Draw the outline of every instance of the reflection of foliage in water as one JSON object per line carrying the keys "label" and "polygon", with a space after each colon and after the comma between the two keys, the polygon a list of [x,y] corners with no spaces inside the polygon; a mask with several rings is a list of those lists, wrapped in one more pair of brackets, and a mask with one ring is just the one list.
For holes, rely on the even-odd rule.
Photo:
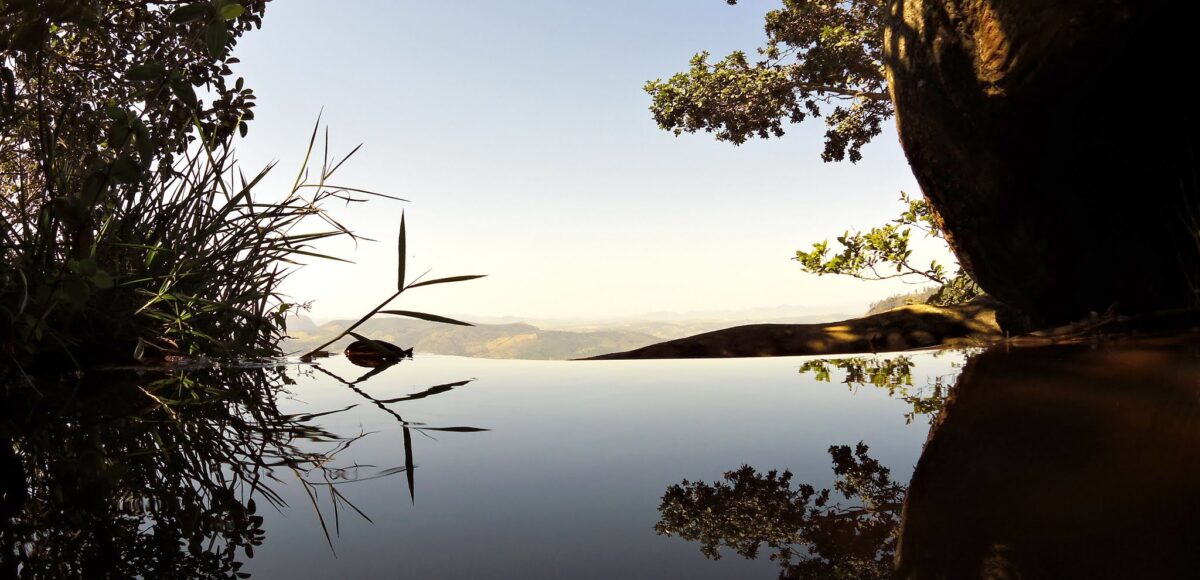
{"label": "reflection of foliage in water", "polygon": [[[318,414],[286,415],[277,410],[276,398],[293,381],[279,368],[253,368],[230,371],[211,369],[172,372],[152,377],[112,377],[70,385],[39,385],[39,391],[12,387],[0,401],[0,568],[2,577],[240,577],[241,556],[252,557],[265,535],[255,498],[281,507],[284,501],[265,484],[283,474],[296,474],[315,503],[319,497],[329,497],[335,514],[348,503],[332,484],[309,483],[310,476],[330,482],[346,472],[331,465],[338,453],[355,440],[335,436],[309,423]],[[332,447],[324,453],[302,450],[307,441]]]}
{"label": "reflection of foliage in water", "polygon": [[721,547],[727,547],[746,558],[756,558],[763,543],[771,549],[770,559],[781,565],[780,578],[890,578],[905,488],[891,480],[890,471],[868,455],[868,446],[860,442],[853,450],[845,445],[829,447],[836,477],[835,490],[852,503],[848,507],[833,501],[830,489],[817,490],[806,483],[793,488],[791,472],[770,471],[763,475],[747,465],[725,474],[723,483],[683,482],[668,488],[659,507],[660,521],[654,528],[661,535],[676,535],[686,540],[700,542],[703,555],[719,560]]}
{"label": "reflection of foliage in water", "polygon": [[[831,382],[834,369],[846,374],[841,382],[851,389],[869,385],[885,389],[891,397],[900,399],[911,405],[911,411],[905,414],[906,423],[910,423],[918,416],[929,416],[931,420],[943,407],[957,373],[933,377],[925,386],[914,386],[913,375],[915,364],[911,356],[814,359],[804,362],[799,369],[800,374],[811,374],[819,382]],[[972,351],[943,350],[933,354],[938,357],[947,352],[971,355]],[[960,363],[951,366],[961,367]]]}

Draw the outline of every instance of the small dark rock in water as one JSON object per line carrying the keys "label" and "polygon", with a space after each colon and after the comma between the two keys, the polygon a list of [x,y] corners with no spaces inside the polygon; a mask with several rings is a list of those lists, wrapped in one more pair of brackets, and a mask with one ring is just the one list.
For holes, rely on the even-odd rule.
{"label": "small dark rock in water", "polygon": [[376,341],[356,340],[346,347],[344,353],[351,362],[359,366],[372,367],[394,364],[405,358],[411,358],[413,354],[412,348],[404,349],[384,341]]}

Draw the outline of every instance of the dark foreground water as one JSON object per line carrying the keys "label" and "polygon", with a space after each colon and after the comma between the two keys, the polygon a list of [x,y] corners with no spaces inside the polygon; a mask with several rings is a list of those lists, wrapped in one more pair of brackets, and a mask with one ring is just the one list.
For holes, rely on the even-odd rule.
{"label": "dark foreground water", "polygon": [[1197,577],[1200,559],[1200,349],[1188,339],[1004,350],[835,358],[561,362],[494,361],[422,355],[386,369],[359,368],[340,358],[311,365],[149,374],[109,383],[45,388],[40,396],[10,394],[0,422],[3,516],[0,577],[178,577],[251,575],[256,578],[848,578],[907,577]]}

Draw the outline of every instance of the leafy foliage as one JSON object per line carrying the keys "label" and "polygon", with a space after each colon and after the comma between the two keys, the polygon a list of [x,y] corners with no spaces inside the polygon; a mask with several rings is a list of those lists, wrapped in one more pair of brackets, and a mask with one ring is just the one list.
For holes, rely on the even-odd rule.
{"label": "leafy foliage", "polygon": [[862,147],[880,133],[881,123],[893,115],[882,63],[882,23],[886,13],[882,0],[784,0],[784,7],[766,14],[767,45],[757,50],[761,59],[753,62],[739,50],[710,65],[708,52],[700,52],[692,58],[689,69],[666,80],[649,81],[644,88],[654,98],[650,108],[660,128],[679,134],[701,131],[714,133],[718,140],[740,144],[753,137],[766,138],[783,136],[785,123],[800,123],[811,117],[825,117],[827,129],[823,156],[824,161],[860,160]]}
{"label": "leafy foliage", "polygon": [[961,267],[954,276],[949,276],[944,266],[934,260],[926,267],[915,265],[909,243],[913,229],[921,231],[928,236],[944,240],[945,236],[941,228],[939,218],[925,199],[914,199],[902,192],[900,199],[907,207],[896,220],[882,226],[872,228],[866,232],[847,232],[835,239],[841,247],[840,251],[831,255],[828,240],[814,243],[812,251],[797,250],[795,260],[800,262],[805,271],[818,275],[837,274],[872,280],[919,278],[938,284],[939,288],[928,300],[929,304],[944,305],[965,302],[984,293]]}
{"label": "leafy foliage", "polygon": [[[71,195],[88,181],[103,191],[113,186],[113,172],[120,182],[138,181],[141,172],[153,168],[169,174],[175,159],[200,137],[211,144],[225,142],[236,130],[244,134],[254,116],[254,95],[241,78],[233,79],[229,65],[238,61],[228,55],[242,34],[261,25],[267,0],[201,0],[190,3],[144,0],[105,0],[94,2],[29,0],[7,3],[0,11],[0,68],[12,82],[3,121],[4,141],[0,156],[5,164],[5,180],[27,189],[44,189],[56,195]],[[202,87],[211,97],[207,101],[196,94]],[[14,172],[14,165],[27,171]]]}
{"label": "leafy foliage", "polygon": [[314,157],[317,130],[292,188],[266,203],[257,189],[271,166],[248,177],[237,167],[234,144],[254,117],[254,95],[241,78],[232,79],[230,52],[242,34],[261,25],[266,0],[201,0],[194,2],[127,0],[76,2],[28,0],[0,4],[0,77],[4,96],[0,120],[0,354],[16,366],[63,368],[63,357],[75,358],[77,365],[135,358],[152,353],[254,356],[281,354],[276,343],[284,335],[286,313],[298,305],[278,291],[279,284],[303,257],[326,257],[311,251],[314,240],[353,234],[323,210],[323,202],[371,193],[332,185],[329,180],[347,158]]}
{"label": "leafy foliage", "polygon": [[[718,140],[740,144],[751,138],[781,137],[786,123],[800,123],[811,117],[825,116],[827,128],[822,158],[826,161],[861,160],[861,148],[880,133],[882,123],[893,115],[882,59],[883,26],[886,8],[881,0],[784,0],[783,7],[766,14],[767,45],[757,50],[762,60],[753,62],[739,50],[712,64],[706,51],[693,56],[689,69],[666,80],[656,79],[643,87],[652,97],[651,111],[659,127],[678,134],[702,131],[714,133]],[[939,238],[944,237],[937,216],[927,202],[901,194],[907,208],[896,221],[864,232],[846,232],[836,239],[841,249],[831,255],[828,241],[814,243],[812,251],[797,251],[796,258],[807,271],[818,275],[841,274],[867,279],[922,278],[940,285],[930,303],[942,305],[964,302],[983,293],[962,269],[952,276],[936,260],[927,267],[914,265],[909,242],[913,227]]]}
{"label": "leafy foliage", "polygon": [[891,578],[905,487],[891,480],[890,470],[868,455],[869,447],[860,441],[853,449],[845,445],[829,447],[837,481],[834,489],[851,504],[846,505],[833,501],[831,489],[817,490],[809,484],[792,485],[792,473],[772,471],[762,474],[748,466],[724,474],[724,481],[712,483],[684,481],[668,488],[659,507],[660,519],[654,529],[661,535],[672,535],[701,543],[701,551],[707,558],[720,559],[720,547],[727,547],[746,558],[755,559],[764,543],[773,551],[769,557],[781,566],[780,578],[844,578],[848,579]]}

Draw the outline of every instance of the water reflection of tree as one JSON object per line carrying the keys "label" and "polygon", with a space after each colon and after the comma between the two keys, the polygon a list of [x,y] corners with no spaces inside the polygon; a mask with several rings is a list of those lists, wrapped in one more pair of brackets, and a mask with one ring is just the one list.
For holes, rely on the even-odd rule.
{"label": "water reflection of tree", "polygon": [[[832,382],[834,370],[844,373],[844,378],[841,382],[851,389],[870,385],[887,390],[889,396],[905,401],[911,406],[911,411],[904,414],[906,423],[910,423],[918,416],[928,416],[931,420],[943,407],[957,373],[933,377],[924,385],[914,385],[913,372],[916,365],[912,357],[903,355],[892,357],[862,357],[815,359],[804,362],[799,369],[800,374],[810,374],[819,382]],[[938,356],[947,351],[940,351],[932,356]]]}
{"label": "water reflection of tree", "polygon": [[[356,439],[339,437],[311,424],[319,414],[287,415],[279,411],[275,400],[292,381],[280,368],[257,368],[228,372],[210,369],[166,373],[156,376],[106,376],[103,381],[39,385],[39,389],[7,389],[0,402],[0,577],[242,577],[242,557],[251,557],[264,538],[259,502],[283,506],[283,501],[268,484],[283,475],[298,475],[313,501],[332,502],[333,514],[350,505],[334,485],[319,495],[309,479],[335,480],[338,473],[358,466],[335,466],[337,455]],[[304,450],[318,446],[324,451]]]}
{"label": "water reflection of tree", "polygon": [[655,527],[657,533],[700,543],[703,555],[714,560],[721,557],[720,548],[726,547],[747,558],[756,558],[764,544],[772,551],[769,557],[781,566],[780,578],[890,578],[905,488],[891,480],[890,471],[868,455],[868,446],[860,442],[854,449],[845,445],[829,447],[837,480],[833,489],[850,503],[846,506],[834,500],[830,489],[817,490],[808,484],[792,485],[792,473],[771,471],[763,474],[748,466],[726,473],[723,481],[712,483],[684,481],[668,488],[659,507],[660,521]]}

